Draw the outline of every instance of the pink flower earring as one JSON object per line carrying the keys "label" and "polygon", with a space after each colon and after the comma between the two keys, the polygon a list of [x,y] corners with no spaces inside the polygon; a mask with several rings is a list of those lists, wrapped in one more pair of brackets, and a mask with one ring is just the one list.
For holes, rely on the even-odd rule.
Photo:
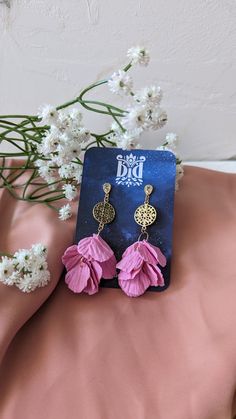
{"label": "pink flower earring", "polygon": [[105,225],[112,222],[115,217],[115,209],[109,202],[109,194],[111,190],[111,186],[108,182],[103,185],[103,190],[105,194],[103,202],[100,202],[95,205],[93,209],[93,216],[99,223],[97,234],[80,240],[78,244],[67,248],[62,258],[63,263],[67,269],[67,273],[65,277],[65,281],[68,286],[73,292],[78,293],[84,292],[90,295],[95,294],[98,290],[99,285],[101,278],[108,279],[112,279],[116,274],[116,264],[117,262],[113,252],[109,245],[99,236]]}
{"label": "pink flower earring", "polygon": [[123,254],[121,261],[118,262],[116,266],[120,271],[118,275],[118,281],[121,288],[129,297],[137,297],[143,294],[149,286],[163,286],[165,285],[163,276],[158,264],[163,267],[166,265],[166,258],[158,247],[151,245],[148,241],[149,236],[147,231],[147,227],[154,223],[157,217],[157,213],[155,208],[149,204],[149,199],[153,189],[153,185],[146,185],[144,189],[145,193],[145,199],[144,204],[138,207],[135,212],[134,216],[135,222],[142,227],[140,235],[137,242],[128,247]]}

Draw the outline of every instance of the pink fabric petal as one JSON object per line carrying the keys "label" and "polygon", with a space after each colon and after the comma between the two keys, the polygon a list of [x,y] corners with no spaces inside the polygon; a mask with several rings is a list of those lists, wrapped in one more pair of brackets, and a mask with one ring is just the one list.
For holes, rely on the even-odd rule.
{"label": "pink fabric petal", "polygon": [[123,271],[121,270],[118,275],[118,279],[123,281],[127,281],[131,279],[131,275],[130,272]]}
{"label": "pink fabric petal", "polygon": [[159,248],[151,244],[145,240],[141,240],[143,241],[138,241],[129,246],[125,251],[122,256],[122,258],[131,256],[134,252],[139,252],[140,255],[146,262],[154,264],[158,263],[162,266],[166,266],[166,259],[165,257]]}
{"label": "pink fabric petal", "polygon": [[138,241],[134,243],[129,246],[124,252],[122,256],[123,257],[129,256],[129,255],[135,251],[136,251],[136,249],[138,245],[139,242]]}
{"label": "pink fabric petal", "polygon": [[159,264],[163,267],[167,266],[166,265],[166,258],[162,252],[161,252],[160,248],[151,244],[147,242],[146,243],[146,248],[147,246],[150,250],[151,252],[151,249],[155,251],[157,258],[158,264]]}
{"label": "pink fabric petal", "polygon": [[143,270],[148,277],[150,282],[150,285],[155,286],[163,286],[165,285],[164,278],[161,271],[159,267],[155,265],[151,265],[145,264],[144,263]]}
{"label": "pink fabric petal", "polygon": [[111,258],[114,253],[113,252],[109,245],[98,235],[94,233],[92,237],[87,237],[81,240],[78,244],[78,252],[82,254],[87,260],[93,259],[99,262],[103,262],[106,261]]}
{"label": "pink fabric petal", "polygon": [[134,279],[126,280],[118,280],[119,284],[121,288],[125,293],[127,295],[130,297],[137,297],[143,294],[147,289],[150,285],[150,282],[148,278],[144,273],[142,276],[140,272]]}
{"label": "pink fabric petal", "polygon": [[143,261],[142,264],[138,269],[134,269],[130,272],[125,272],[127,271],[121,270],[119,273],[119,278],[123,280],[125,280],[134,279],[139,273],[142,269]]}
{"label": "pink fabric petal", "polygon": [[138,241],[137,250],[144,261],[148,263],[155,264],[158,262],[157,259],[157,255],[155,251],[152,247],[147,241],[144,240],[139,242]]}
{"label": "pink fabric petal", "polygon": [[82,256],[78,253],[77,246],[78,245],[74,245],[67,248],[62,257],[62,261],[65,266],[67,270],[69,270],[78,262],[81,257]]}
{"label": "pink fabric petal", "polygon": [[65,281],[69,288],[70,289],[75,293],[81,293],[87,285],[88,280],[90,276],[90,269],[88,265],[88,264],[83,261],[80,261],[77,265],[67,272],[66,276],[65,277]]}
{"label": "pink fabric petal", "polygon": [[142,266],[143,260],[138,251],[132,251],[128,256],[123,254],[122,259],[117,263],[116,267],[121,270],[128,272],[130,272],[134,269],[138,269]]}
{"label": "pink fabric petal", "polygon": [[99,263],[95,261],[94,261],[90,263],[90,276],[86,286],[83,291],[86,293],[89,293],[87,294],[92,295],[98,292],[99,285],[102,275],[102,269]]}
{"label": "pink fabric petal", "polygon": [[99,263],[95,261],[92,262],[79,260],[81,261],[66,274],[65,281],[70,289],[76,293],[87,292],[90,296],[98,291],[98,287],[102,274],[102,269]]}
{"label": "pink fabric petal", "polygon": [[121,288],[128,296],[135,297],[143,294],[150,285],[157,286],[164,286],[164,279],[160,269],[157,265],[158,263],[162,264],[166,263],[166,259],[160,250],[160,249],[143,240],[144,241],[136,242],[127,248],[123,255],[121,261],[116,265],[120,270],[118,277],[118,281]]}
{"label": "pink fabric petal", "polygon": [[62,260],[68,271],[66,275],[65,280],[69,288],[74,292],[79,293],[83,291],[91,295],[97,292],[102,275],[106,279],[113,278],[116,273],[116,259],[112,250],[104,240],[98,235],[94,234],[93,236],[82,239],[77,245],[70,246],[65,252],[62,258]]}
{"label": "pink fabric petal", "polygon": [[112,255],[112,257],[108,260],[104,262],[100,262],[100,265],[102,269],[102,277],[105,279],[112,279],[116,274],[116,263],[117,263],[116,259],[114,255]]}

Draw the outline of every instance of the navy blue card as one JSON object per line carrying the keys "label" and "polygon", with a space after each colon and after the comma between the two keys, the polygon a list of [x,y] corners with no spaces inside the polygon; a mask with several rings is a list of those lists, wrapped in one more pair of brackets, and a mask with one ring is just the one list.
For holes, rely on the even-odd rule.
{"label": "navy blue card", "polygon": [[[141,228],[134,220],[134,214],[137,207],[143,204],[145,196],[144,189],[145,185],[150,184],[154,187],[150,199],[150,204],[157,209],[157,220],[147,228],[150,243],[160,248],[167,260],[167,265],[162,270],[165,281],[165,287],[149,287],[149,291],[162,291],[169,286],[170,278],[170,269],[172,250],[172,236],[176,167],[176,160],[174,154],[168,151],[140,150],[123,150],[115,148],[99,148],[95,147],[89,149],[85,154],[76,232],[76,243],[81,239],[97,233],[98,223],[93,217],[93,207],[104,198],[103,184],[109,182],[112,187],[110,194],[110,202],[115,209],[116,213],[114,221],[104,227],[101,236],[112,248],[118,261],[120,260],[125,249],[137,240],[140,234]],[[119,288],[117,278],[110,280],[101,280],[101,286]]]}

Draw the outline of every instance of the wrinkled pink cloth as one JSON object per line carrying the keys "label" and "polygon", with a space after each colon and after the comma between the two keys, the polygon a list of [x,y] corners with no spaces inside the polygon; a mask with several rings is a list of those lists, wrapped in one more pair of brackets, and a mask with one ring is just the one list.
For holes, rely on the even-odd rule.
{"label": "wrinkled pink cloth", "polygon": [[[93,296],[71,293],[62,280],[45,304],[38,309],[50,290],[42,289],[34,295],[23,295],[11,289],[0,288],[0,309],[1,333],[10,327],[9,340],[29,316],[39,309],[34,315],[18,332],[9,347],[0,368],[0,419],[188,419],[232,419],[236,411],[235,392],[236,380],[236,176],[187,166],[175,204],[174,241],[174,252],[170,287],[162,293],[147,292],[136,299],[127,297],[120,289],[103,289]],[[60,256],[73,239],[73,229],[70,223],[68,227],[60,226],[52,214],[46,211],[42,213],[37,206],[34,210],[15,202],[7,196],[1,209],[1,242],[9,248],[45,239],[49,247],[50,266],[53,271],[53,288],[61,271]]]}

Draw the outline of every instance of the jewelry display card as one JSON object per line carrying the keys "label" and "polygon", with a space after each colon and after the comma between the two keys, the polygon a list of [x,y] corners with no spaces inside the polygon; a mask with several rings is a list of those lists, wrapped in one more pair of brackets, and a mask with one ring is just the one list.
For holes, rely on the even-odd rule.
{"label": "jewelry display card", "polygon": [[[100,235],[107,242],[114,252],[118,262],[121,258],[123,253],[127,247],[138,240],[142,227],[135,222],[134,215],[137,208],[144,203],[145,195],[144,189],[145,185],[152,185],[153,190],[150,196],[150,204],[156,209],[157,215],[155,222],[147,228],[149,243],[160,248],[167,260],[166,266],[162,270],[165,286],[149,286],[148,291],[164,291],[170,284],[170,270],[172,250],[172,236],[176,167],[176,160],[174,154],[168,151],[150,150],[125,150],[114,148],[102,148],[94,147],[86,151],[85,155],[80,197],[77,220],[75,243],[84,238],[98,232],[98,223],[93,216],[93,209],[97,203],[102,202],[104,197],[103,185],[110,182],[111,188],[109,200],[115,210],[115,218],[110,224],[106,224]],[[117,277],[111,280],[103,279],[99,286],[115,288],[119,288]]]}

